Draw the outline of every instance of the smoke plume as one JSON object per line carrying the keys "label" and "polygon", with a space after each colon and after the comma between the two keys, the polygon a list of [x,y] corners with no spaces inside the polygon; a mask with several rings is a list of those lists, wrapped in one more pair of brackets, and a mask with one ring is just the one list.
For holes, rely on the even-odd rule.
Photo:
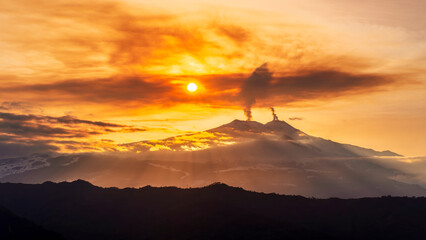
{"label": "smoke plume", "polygon": [[268,89],[270,85],[270,82],[272,78],[272,74],[269,70],[266,63],[264,63],[254,71],[250,77],[245,81],[241,88],[240,96],[244,99],[244,112],[249,122],[252,118],[252,114],[251,110],[252,106],[256,103],[256,99],[266,97]]}
{"label": "smoke plume", "polygon": [[270,108],[272,112],[273,117],[273,121],[279,121],[278,116],[277,116],[273,107],[270,107]]}

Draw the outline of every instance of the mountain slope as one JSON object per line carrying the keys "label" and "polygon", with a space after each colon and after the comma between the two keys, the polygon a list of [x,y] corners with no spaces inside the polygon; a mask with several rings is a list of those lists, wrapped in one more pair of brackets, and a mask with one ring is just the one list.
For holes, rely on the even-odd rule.
{"label": "mountain slope", "polygon": [[300,146],[304,146],[308,149],[315,150],[314,154],[326,156],[332,156],[336,157],[341,156],[362,156],[366,157],[379,156],[401,156],[397,154],[389,151],[383,151],[381,152],[368,149],[347,144],[343,144],[320,138],[311,136],[295,128],[284,121],[275,120],[264,124],[253,121],[245,121],[235,120],[230,123],[208,130],[208,132],[218,132],[227,134],[235,138],[267,139],[274,141],[285,143],[296,144]]}
{"label": "mountain slope", "polygon": [[172,187],[162,188],[146,187],[138,189],[99,188],[83,181],[56,184],[49,182],[39,185],[9,184],[0,184],[0,203],[22,215],[62,234],[71,240],[102,239],[282,239],[424,239],[426,235],[426,198],[389,197],[341,200],[337,199],[311,199],[295,196],[288,196],[250,192],[222,184],[214,184],[207,187],[194,189],[180,189]]}

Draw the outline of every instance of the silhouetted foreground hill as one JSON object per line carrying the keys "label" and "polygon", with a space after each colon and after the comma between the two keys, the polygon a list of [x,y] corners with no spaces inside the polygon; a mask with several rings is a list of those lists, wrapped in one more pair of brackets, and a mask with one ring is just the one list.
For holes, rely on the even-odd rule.
{"label": "silhouetted foreground hill", "polygon": [[60,240],[65,239],[58,234],[47,230],[27,220],[17,216],[5,208],[0,206],[0,239],[5,240],[56,240]]}
{"label": "silhouetted foreground hill", "polygon": [[215,184],[203,188],[189,189],[181,189],[173,187],[129,189],[101,188],[80,180],[70,183],[47,183],[36,185],[0,183],[0,204],[50,230],[58,232],[70,240],[99,239],[426,239],[426,198],[389,197],[356,199],[310,199],[298,196],[289,196],[251,192],[221,184]]}

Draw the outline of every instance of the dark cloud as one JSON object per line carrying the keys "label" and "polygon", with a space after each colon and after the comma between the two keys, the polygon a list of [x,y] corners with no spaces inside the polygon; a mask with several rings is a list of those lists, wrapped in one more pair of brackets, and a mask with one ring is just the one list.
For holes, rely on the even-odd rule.
{"label": "dark cloud", "polygon": [[52,123],[76,124],[84,124],[97,126],[102,127],[128,127],[130,126],[110,123],[97,121],[93,121],[78,119],[74,117],[70,116],[55,117],[27,114],[29,115],[16,114],[12,113],[0,112],[0,119],[4,120],[17,121],[32,121],[30,120],[42,121]]}
{"label": "dark cloud", "polygon": [[92,121],[77,119],[71,116],[64,116],[62,117],[48,117],[48,120],[52,120],[58,122],[58,123],[75,124],[85,124],[98,126],[103,127],[125,127],[125,125],[121,125],[117,124],[103,122],[97,121]]}
{"label": "dark cloud", "polygon": [[0,104],[0,110],[10,110],[14,109],[21,110],[27,110],[33,107],[28,104],[28,103],[16,101],[5,101]]}
{"label": "dark cloud", "polygon": [[[174,90],[171,85],[167,84],[167,80],[151,77],[151,79],[145,79],[138,77],[119,77],[115,78],[111,78],[88,80],[79,79],[60,81],[52,83],[44,84],[20,85],[7,88],[11,91],[33,93],[37,95],[44,94],[46,99],[55,94],[62,95],[63,99],[71,98],[78,101],[95,102],[101,103],[120,102],[143,101],[139,104],[150,104],[163,101],[166,94],[170,93]],[[63,119],[63,121],[67,121],[67,119]]]}
{"label": "dark cloud", "polygon": [[305,118],[297,117],[291,117],[288,119],[294,121],[297,120],[302,120]]}
{"label": "dark cloud", "polygon": [[36,141],[29,143],[25,143],[19,142],[21,143],[14,142],[8,143],[10,142],[1,142],[0,140],[0,147],[1,157],[22,156],[29,155],[37,153],[52,153],[58,150],[59,150],[59,148],[55,146],[49,144]]}
{"label": "dark cloud", "polygon": [[[112,144],[102,143],[101,144],[94,140],[86,139],[92,136],[116,132],[135,132],[146,131],[146,129],[128,125],[124,125],[105,122],[84,120],[69,116],[55,117],[49,116],[16,114],[14,113],[0,112],[0,149],[2,156],[11,155],[24,155],[30,153],[35,153],[56,151],[60,149],[73,149],[77,150],[78,146],[82,146],[79,151],[89,149],[96,150],[108,148],[114,149]],[[1,151],[3,148],[9,150]]]}
{"label": "dark cloud", "polygon": [[[71,116],[54,117],[50,116],[32,115],[30,114],[26,115],[10,113],[0,112],[0,132],[7,133],[23,136],[51,136],[72,137],[76,137],[78,138],[112,132],[131,132],[146,131],[146,129],[127,125],[123,125],[98,121],[92,121],[79,119]],[[85,125],[90,127],[82,127],[78,125]]]}
{"label": "dark cloud", "polygon": [[1,158],[15,156],[23,156],[32,154],[37,153],[53,153],[59,150],[59,147],[53,145],[51,140],[43,140],[30,137],[21,136],[2,132],[0,132],[0,148]]}
{"label": "dark cloud", "polygon": [[292,76],[278,77],[274,79],[274,83],[271,87],[270,94],[274,96],[287,95],[289,99],[297,100],[306,99],[318,99],[338,96],[344,94],[359,93],[365,91],[370,91],[377,87],[387,85],[394,82],[393,78],[389,76],[377,74],[363,74],[343,72],[334,70],[317,70],[315,71],[302,72],[297,75]]}
{"label": "dark cloud", "polygon": [[[189,76],[177,76],[171,77],[154,75],[143,77],[118,77],[87,80],[68,80],[42,84],[33,84],[9,86],[0,88],[1,92],[17,93],[29,95],[33,95],[40,101],[48,102],[54,95],[57,102],[70,102],[108,104],[120,103],[120,107],[153,105],[170,107],[180,104],[192,103],[208,105],[212,107],[234,107],[242,105],[248,118],[251,118],[251,107],[255,105],[259,107],[284,106],[290,103],[314,100],[328,100],[344,95],[351,95],[371,92],[385,89],[396,84],[393,76],[377,74],[366,74],[352,73],[335,70],[315,70],[298,72],[284,76],[278,72],[273,75],[266,65],[262,65],[249,76],[244,74],[206,75],[197,77],[207,91],[192,95],[184,94],[184,85],[172,82],[176,80],[185,83]],[[66,123],[84,123],[85,121],[67,117],[49,119],[52,121]],[[100,126],[105,123],[90,122]]]}
{"label": "dark cloud", "polygon": [[247,41],[250,37],[252,33],[246,29],[241,26],[232,25],[216,24],[216,29],[219,34],[227,37],[232,40],[238,44],[240,44]]}
{"label": "dark cloud", "polygon": [[31,123],[19,121],[12,121],[2,120],[0,123],[0,131],[3,133],[12,134],[20,136],[31,137],[75,137],[80,138],[89,136],[90,135],[99,134],[102,132],[80,130],[78,129],[68,129],[59,127],[55,127],[37,123]]}
{"label": "dark cloud", "polygon": [[272,73],[265,63],[253,72],[251,76],[244,81],[241,87],[240,94],[243,103],[244,111],[248,121],[252,119],[251,107],[257,103],[260,99],[264,100],[257,104],[264,107],[270,105],[278,106],[287,104],[292,102],[308,100],[322,100],[336,97],[347,94],[348,95],[355,94],[377,90],[379,87],[389,85],[394,82],[393,77],[376,74],[363,74],[351,73],[334,70],[315,70],[298,72],[293,75],[272,77]]}

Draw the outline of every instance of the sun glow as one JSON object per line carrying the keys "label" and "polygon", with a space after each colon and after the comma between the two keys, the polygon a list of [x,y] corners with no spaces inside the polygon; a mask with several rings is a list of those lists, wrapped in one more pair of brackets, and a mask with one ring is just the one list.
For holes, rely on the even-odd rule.
{"label": "sun glow", "polygon": [[198,88],[196,84],[194,83],[189,83],[187,86],[187,90],[190,92],[195,92],[197,89]]}

